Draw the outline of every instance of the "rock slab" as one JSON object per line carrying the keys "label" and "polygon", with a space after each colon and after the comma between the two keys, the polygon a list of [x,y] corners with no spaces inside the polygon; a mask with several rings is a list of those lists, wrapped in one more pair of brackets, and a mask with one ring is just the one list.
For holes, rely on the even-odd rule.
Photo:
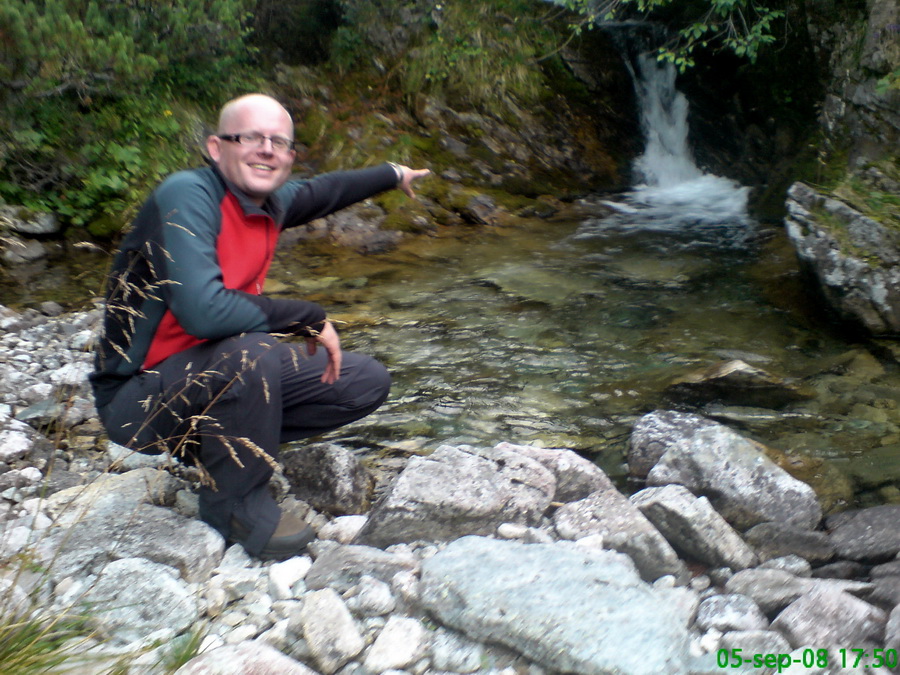
{"label": "rock slab", "polygon": [[422,564],[422,604],[442,622],[461,631],[473,639],[505,644],[552,670],[589,675],[624,672],[632,675],[685,674],[690,609],[676,599],[681,596],[679,589],[656,589],[642,582],[629,558],[616,552],[583,548],[568,542],[549,544],[526,544],[470,536],[457,540]]}

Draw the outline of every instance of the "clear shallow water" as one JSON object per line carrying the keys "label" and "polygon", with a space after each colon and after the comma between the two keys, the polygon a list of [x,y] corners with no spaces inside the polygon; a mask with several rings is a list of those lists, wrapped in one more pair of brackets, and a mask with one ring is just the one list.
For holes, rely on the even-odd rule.
{"label": "clear shallow water", "polygon": [[822,394],[812,401],[775,411],[742,411],[741,431],[796,457],[797,468],[812,471],[841,493],[835,502],[847,504],[850,491],[877,502],[893,495],[884,475],[861,478],[856,474],[879,472],[877,462],[900,455],[889,446],[900,441],[896,365],[879,361],[866,350],[845,341],[809,309],[793,256],[779,227],[762,227],[745,218],[739,222],[671,222],[631,199],[608,217],[587,216],[562,222],[528,222],[517,228],[461,229],[407,243],[398,251],[378,256],[360,256],[307,243],[281,253],[273,273],[291,293],[308,294],[328,307],[331,315],[347,322],[342,329],[344,347],[372,354],[387,365],[395,378],[392,394],[384,407],[366,420],[332,434],[329,438],[391,459],[431,450],[442,442],[487,445],[508,441],[577,449],[621,479],[625,441],[635,418],[665,404],[663,389],[683,373],[736,357],[782,377],[799,378]]}
{"label": "clear shallow water", "polygon": [[[274,292],[320,301],[342,324],[343,346],[371,354],[389,366],[395,384],[386,405],[368,418],[328,436],[390,469],[398,467],[410,454],[430,451],[442,443],[490,445],[505,441],[573,448],[596,461],[614,477],[624,478],[623,458],[630,427],[640,415],[667,404],[662,391],[679,375],[737,357],[779,376],[800,379],[817,393],[815,399],[777,411],[730,410],[722,421],[784,453],[804,479],[823,481],[832,504],[892,502],[900,496],[900,385],[896,361],[866,345],[850,343],[821,319],[803,290],[795,258],[779,226],[761,226],[745,218],[730,221],[696,214],[696,201],[676,218],[629,194],[611,211],[599,201],[560,221],[523,221],[517,227],[444,229],[437,236],[408,238],[398,250],[368,257],[321,242],[304,242],[279,252],[272,273]],[[84,308],[100,291],[107,258],[101,255],[77,252],[3,286],[0,303],[18,307],[52,299],[72,309]]]}

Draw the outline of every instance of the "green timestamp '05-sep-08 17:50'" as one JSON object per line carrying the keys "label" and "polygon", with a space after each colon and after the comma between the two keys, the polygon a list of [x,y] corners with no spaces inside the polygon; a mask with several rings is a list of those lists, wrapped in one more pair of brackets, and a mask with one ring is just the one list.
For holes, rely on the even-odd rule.
{"label": "green timestamp '05-sep-08 17:50'", "polygon": [[796,665],[808,668],[816,667],[825,668],[831,663],[839,664],[841,668],[856,668],[861,666],[868,668],[895,668],[898,664],[898,653],[896,649],[865,649],[859,648],[835,650],[834,660],[827,649],[804,649],[800,652],[788,653],[746,654],[739,648],[721,649],[717,651],[717,665],[721,668],[739,668],[745,666],[776,668],[778,673],[784,672],[792,666]]}

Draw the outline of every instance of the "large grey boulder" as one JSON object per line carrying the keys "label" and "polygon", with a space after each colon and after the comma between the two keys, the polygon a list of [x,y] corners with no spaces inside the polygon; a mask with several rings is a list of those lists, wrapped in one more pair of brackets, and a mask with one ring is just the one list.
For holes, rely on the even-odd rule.
{"label": "large grey boulder", "polygon": [[556,481],[551,471],[542,464],[519,453],[501,448],[483,448],[446,446],[438,447],[430,456],[412,458],[372,510],[368,521],[357,537],[357,543],[381,547],[403,542],[451,540],[467,534],[492,534],[500,524],[510,522],[531,525],[537,524],[551,502],[556,490]]}
{"label": "large grey boulder", "polygon": [[520,445],[504,442],[495,446],[495,450],[508,450],[528,457],[541,463],[552,472],[556,480],[556,489],[553,499],[557,502],[570,502],[584,498],[596,491],[616,488],[607,474],[594,463],[571,450]]}
{"label": "large grey boulder", "polygon": [[751,598],[765,615],[773,615],[801,596],[812,588],[814,582],[808,578],[798,577],[786,571],[775,569],[758,568],[746,570],[737,573],[726,582],[725,589],[728,594],[741,595]]}
{"label": "large grey boulder", "polygon": [[176,492],[185,485],[166,471],[149,468],[140,468],[120,474],[105,474],[84,485],[75,486],[55,493],[47,499],[44,509],[55,521],[57,525],[70,525],[84,519],[92,514],[117,513],[127,514],[135,507],[141,504],[170,505],[174,503]]}
{"label": "large grey boulder", "polygon": [[53,520],[53,525],[35,539],[35,554],[48,568],[52,577],[58,580],[70,575],[96,574],[109,562],[123,558],[140,557],[178,569],[185,579],[192,582],[205,580],[220,561],[224,550],[224,539],[207,524],[156,504],[173,504],[175,492],[183,486],[182,482],[165,471],[143,468],[120,474],[103,475],[88,484],[63,490],[50,496],[44,504],[45,511]]}
{"label": "large grey boulder", "polygon": [[54,214],[47,212],[36,212],[21,206],[6,206],[0,206],[0,229],[28,235],[50,235],[60,233],[60,221]]}
{"label": "large grey boulder", "polygon": [[894,649],[900,651],[900,603],[890,612],[885,631],[885,649]]}
{"label": "large grey boulder", "polygon": [[125,558],[142,558],[177,569],[186,581],[205,581],[222,558],[224,550],[224,541],[220,534],[201,521],[185,517],[169,509],[145,504],[130,506],[123,500],[119,509],[114,506],[104,512],[94,512],[70,525],[51,527],[37,543],[37,556],[48,568],[52,578],[58,580],[66,577],[99,573],[113,561]]}
{"label": "large grey boulder", "polygon": [[196,598],[186,584],[178,578],[177,571],[172,568],[140,558],[124,558],[108,564],[100,572],[96,580],[78,599],[89,607],[91,620],[100,632],[114,643],[130,643],[144,639],[157,631],[160,637],[171,638],[185,630],[201,617]]}
{"label": "large grey boulder", "polygon": [[631,500],[650,521],[675,548],[692,559],[714,567],[728,567],[735,570],[745,569],[756,564],[757,556],[738,534],[712,507],[706,497],[696,497],[681,485],[671,485],[663,487],[647,488],[632,495]]}
{"label": "large grey boulder", "polygon": [[871,592],[874,587],[871,583],[851,580],[833,579],[815,579],[795,575],[785,570],[761,567],[741,571],[733,575],[725,584],[725,589],[728,593],[745,595],[753,599],[764,613],[771,616],[780,611],[803,595],[814,589],[822,589],[829,592],[840,592],[853,593],[858,595]]}
{"label": "large grey boulder", "polygon": [[796,555],[814,564],[826,563],[834,558],[835,550],[826,532],[814,531],[780,522],[769,522],[757,525],[743,533],[744,540],[755,550],[761,561],[765,561],[789,555]]}
{"label": "large grey boulder", "polygon": [[880,646],[883,641],[887,616],[884,611],[848,593],[833,588],[815,586],[780,613],[772,623],[772,627],[782,632],[794,647],[809,645],[852,645],[856,648]]}
{"label": "large grey boulder", "polygon": [[687,672],[688,622],[696,606],[696,598],[685,589],[655,589],[642,582],[629,558],[615,552],[584,548],[572,543],[528,544],[469,536],[454,542],[422,564],[422,603],[441,623],[457,629],[476,640],[504,644],[552,671],[596,675],[621,672],[633,675],[678,675]]}
{"label": "large grey boulder", "polygon": [[801,262],[813,275],[826,301],[835,312],[845,320],[860,326],[873,335],[897,334],[900,330],[900,233],[865,216],[841,201],[822,195],[803,183],[794,183],[788,191],[786,230]]}
{"label": "large grey boulder", "polygon": [[816,494],[810,486],[794,478],[767,457],[762,445],[744,437],[724,425],[715,424],[699,426],[691,419],[688,431],[683,437],[675,423],[651,441],[666,449],[647,477],[648,486],[663,486],[675,483],[684,486],[695,495],[708,497],[715,510],[738,530],[744,530],[763,522],[783,522],[813,530],[821,520],[822,512]]}
{"label": "large grey boulder", "polygon": [[688,441],[702,430],[718,426],[718,423],[699,415],[669,410],[657,410],[640,417],[634,424],[628,441],[627,461],[630,474],[639,478],[645,478],[675,440]]}
{"label": "large grey boulder", "polygon": [[395,575],[402,572],[418,572],[418,563],[414,558],[384,551],[372,547],[356,545],[335,545],[329,547],[318,555],[305,577],[307,587],[316,590],[331,587],[343,593],[359,583],[366,576],[379,580],[389,584]]}
{"label": "large grey boulder", "polygon": [[316,443],[297,448],[284,450],[280,458],[285,476],[297,498],[319,510],[335,515],[359,514],[365,512],[369,506],[374,483],[374,479],[357,456],[347,449],[333,443]]}
{"label": "large grey boulder", "polygon": [[887,504],[870,508],[836,514],[826,521],[830,534],[830,539],[839,557],[856,561],[871,562],[884,562],[896,556],[900,551],[900,505]]}
{"label": "large grey boulder", "polygon": [[597,492],[582,500],[563,505],[553,514],[553,523],[560,538],[576,540],[593,535],[601,535],[604,547],[618,551],[629,556],[645,580],[652,581],[664,575],[672,575],[682,582],[687,576],[687,568],[670,544],[639,509],[617,490],[606,490]]}

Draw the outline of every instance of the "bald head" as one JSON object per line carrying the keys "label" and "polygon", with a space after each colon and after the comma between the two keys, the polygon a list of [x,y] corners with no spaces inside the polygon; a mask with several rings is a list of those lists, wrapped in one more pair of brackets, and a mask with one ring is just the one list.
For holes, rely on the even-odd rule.
{"label": "bald head", "polygon": [[224,105],[220,113],[218,124],[218,133],[233,133],[235,127],[245,119],[251,119],[261,115],[270,116],[281,116],[288,127],[292,129],[293,125],[290,115],[284,107],[275,99],[269,96],[261,94],[248,94],[231,100]]}
{"label": "bald head", "polygon": [[275,191],[288,180],[296,153],[290,146],[294,133],[292,120],[286,109],[276,99],[260,94],[251,94],[234,99],[225,105],[220,114],[217,133],[208,137],[206,146],[210,157],[216,164],[224,177],[254,202],[260,205]]}

